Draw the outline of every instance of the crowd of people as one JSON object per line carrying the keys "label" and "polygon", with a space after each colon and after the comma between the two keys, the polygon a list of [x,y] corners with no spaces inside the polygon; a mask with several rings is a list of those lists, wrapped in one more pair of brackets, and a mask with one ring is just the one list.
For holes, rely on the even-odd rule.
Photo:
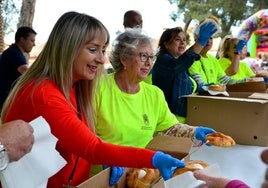
{"label": "crowd of people", "polygon": [[[17,30],[14,43],[1,55],[0,64],[0,73],[1,107],[0,145],[8,158],[7,163],[18,160],[30,151],[34,143],[33,128],[27,123],[39,116],[43,116],[50,126],[52,134],[58,138],[56,149],[67,162],[65,166],[48,180],[48,187],[76,186],[89,178],[89,174],[92,165],[111,166],[110,184],[114,185],[122,175],[125,167],[142,168],[157,168],[165,180],[171,178],[175,168],[180,168],[186,166],[184,162],[160,151],[153,151],[145,148],[149,141],[157,134],[191,138],[193,142],[205,143],[207,134],[217,131],[204,125],[196,126],[185,124],[187,115],[187,99],[181,96],[187,95],[201,91],[204,85],[215,84],[231,84],[244,82],[249,78],[256,75],[246,63],[242,63],[240,57],[246,41],[230,36],[224,38],[219,51],[219,60],[208,53],[212,45],[213,37],[218,31],[216,22],[212,20],[205,23],[201,22],[193,45],[187,49],[186,40],[186,33],[181,27],[169,28],[162,33],[158,46],[159,50],[156,55],[152,39],[142,31],[142,16],[138,11],[130,10],[125,13],[123,23],[125,31],[119,34],[113,43],[109,61],[114,69],[108,75],[104,68],[105,54],[110,41],[109,30],[96,18],[86,14],[75,12],[66,12],[58,20],[54,26],[44,47],[32,65],[28,68],[26,54],[30,52],[35,43],[36,32],[30,27],[22,27]],[[250,187],[241,181],[209,176],[196,172],[195,177],[206,182],[207,186],[221,188]],[[263,162],[268,163],[268,155],[265,149],[261,156]],[[262,187],[268,187],[266,181]],[[12,72],[12,78],[7,76]],[[149,79],[149,83],[144,82]]]}

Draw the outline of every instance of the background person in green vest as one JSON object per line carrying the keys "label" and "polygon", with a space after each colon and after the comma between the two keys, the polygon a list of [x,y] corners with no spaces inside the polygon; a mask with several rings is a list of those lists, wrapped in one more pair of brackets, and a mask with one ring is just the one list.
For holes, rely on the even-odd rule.
{"label": "background person in green vest", "polygon": [[212,47],[213,43],[213,38],[210,38],[210,39],[200,53],[200,60],[194,62],[190,68],[189,67],[189,72],[199,85],[214,84],[225,84],[223,85],[232,84],[246,82],[246,79],[234,79],[226,75],[226,74],[219,63],[218,59],[213,55],[209,53],[209,51]]}

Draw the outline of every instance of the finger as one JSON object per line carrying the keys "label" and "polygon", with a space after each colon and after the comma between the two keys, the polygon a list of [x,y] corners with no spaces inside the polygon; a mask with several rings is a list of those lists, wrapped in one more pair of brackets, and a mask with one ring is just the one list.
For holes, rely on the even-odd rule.
{"label": "finger", "polygon": [[267,181],[262,184],[262,188],[268,188],[268,182]]}
{"label": "finger", "polygon": [[263,150],[261,154],[261,158],[264,163],[268,164],[268,149],[264,149],[266,150]]}
{"label": "finger", "polygon": [[268,182],[268,170],[267,168],[265,175],[265,180],[267,180]]}
{"label": "finger", "polygon": [[204,174],[198,170],[193,173],[193,174],[196,179],[205,181],[206,183],[209,179],[209,176],[208,176]]}

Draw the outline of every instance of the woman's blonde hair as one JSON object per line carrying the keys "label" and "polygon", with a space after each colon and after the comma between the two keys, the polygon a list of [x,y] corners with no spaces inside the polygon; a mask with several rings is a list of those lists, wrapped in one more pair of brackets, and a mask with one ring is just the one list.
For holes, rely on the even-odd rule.
{"label": "woman's blonde hair", "polygon": [[[219,58],[223,57],[228,58],[230,58],[230,51],[231,49],[235,49],[236,43],[237,41],[238,43],[239,39],[234,37],[231,35],[226,35],[221,41],[219,47],[218,54]],[[233,54],[233,51],[232,52]]]}
{"label": "woman's blonde hair", "polygon": [[[100,21],[93,17],[88,15],[75,12],[68,12],[63,14],[56,23],[44,47],[33,64],[31,66],[20,78],[12,90],[3,107],[1,117],[2,121],[4,119],[8,109],[12,104],[18,93],[25,84],[34,79],[36,79],[35,85],[46,79],[51,79],[56,83],[70,105],[72,106],[70,98],[70,91],[73,86],[73,63],[77,57],[81,49],[89,42],[94,39],[96,33],[102,33],[106,38],[106,43],[108,46],[109,40],[109,34],[107,29]],[[91,80],[81,80],[76,83],[78,104],[81,110],[84,114],[88,124],[94,128],[94,119],[92,105],[94,89],[103,71],[103,66],[100,66],[100,68],[97,72],[95,79]]]}

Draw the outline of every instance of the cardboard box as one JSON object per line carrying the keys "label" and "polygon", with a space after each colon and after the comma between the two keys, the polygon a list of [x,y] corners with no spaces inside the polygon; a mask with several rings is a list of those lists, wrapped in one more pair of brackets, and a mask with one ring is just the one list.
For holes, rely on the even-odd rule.
{"label": "cardboard box", "polygon": [[267,127],[268,119],[268,100],[262,99],[239,98],[231,97],[208,96],[190,95],[186,97],[188,102],[187,111],[187,116],[186,120],[188,124],[197,126],[202,125],[213,128],[217,131],[222,132],[233,137],[235,141],[239,144],[261,146],[268,146],[268,125]]}
{"label": "cardboard box", "polygon": [[[253,92],[251,93],[256,92],[265,93],[267,88],[266,85],[267,84],[263,81],[254,81],[256,82],[249,82],[241,83],[230,85],[226,85],[226,88],[227,92]],[[263,78],[261,79],[263,80]]]}
{"label": "cardboard box", "polygon": [[[115,186],[110,186],[108,182],[109,182],[110,168],[107,168],[98,174],[89,179],[78,186],[77,188],[126,188],[126,176],[127,172],[131,169],[127,168],[126,168],[125,172]],[[164,182],[162,178],[161,180],[151,187],[154,188],[164,188]]]}
{"label": "cardboard box", "polygon": [[[147,146],[146,148],[159,151],[162,151],[171,155],[177,158],[181,159],[187,155],[189,153],[192,146],[192,142],[191,139],[187,138],[181,138],[169,136],[155,136]],[[115,186],[109,186],[109,182],[110,168],[107,168],[109,169],[104,170],[98,174],[92,177],[78,186],[77,188],[94,188],[92,187],[101,188],[125,188],[126,186],[126,173],[131,169],[127,168],[126,169],[124,173],[118,182]],[[154,188],[164,188],[164,182],[162,178],[161,180],[151,187]]]}
{"label": "cardboard box", "polygon": [[181,159],[185,157],[189,152],[193,144],[190,138],[185,138],[169,136],[163,136],[165,135],[161,136],[157,136],[152,139],[148,144],[146,147],[146,148],[157,151],[162,151],[176,158]]}

